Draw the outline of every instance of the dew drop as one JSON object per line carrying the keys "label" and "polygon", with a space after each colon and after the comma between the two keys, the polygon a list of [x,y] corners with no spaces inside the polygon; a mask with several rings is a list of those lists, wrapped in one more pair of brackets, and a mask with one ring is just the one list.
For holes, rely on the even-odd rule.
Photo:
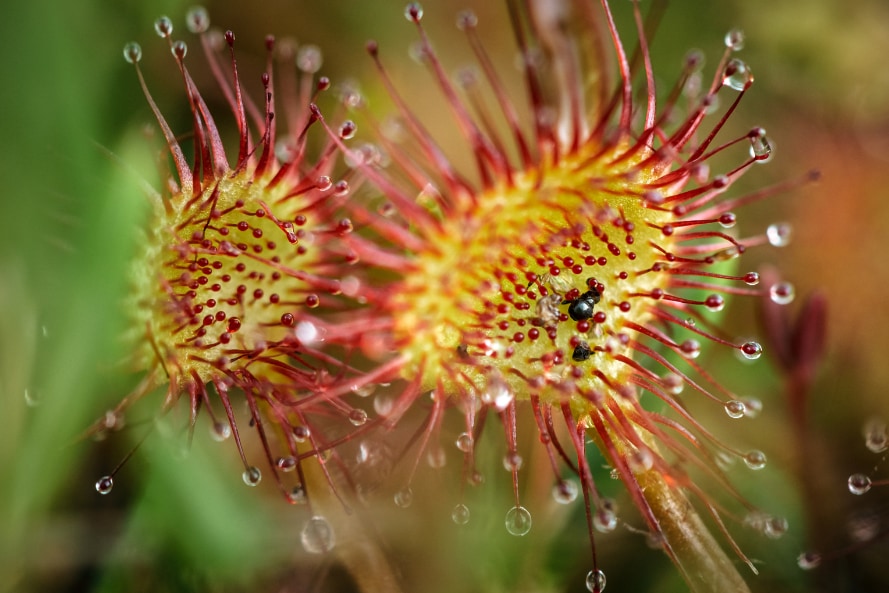
{"label": "dew drop", "polygon": [[381,417],[385,417],[393,410],[395,403],[395,398],[390,395],[381,393],[376,395],[374,398],[373,405],[375,413]]}
{"label": "dew drop", "polygon": [[367,398],[375,392],[377,385],[372,383],[369,383],[364,385],[354,385],[350,386],[350,391],[351,391],[360,397]]}
{"label": "dew drop", "polygon": [[683,392],[685,385],[683,378],[679,375],[673,372],[669,372],[661,377],[661,383],[666,391],[674,395],[679,395]]}
{"label": "dew drop", "polygon": [[793,284],[786,282],[779,282],[770,287],[769,292],[770,298],[775,304],[783,305],[791,303],[795,297],[795,290]]}
{"label": "dew drop", "polygon": [[297,339],[302,343],[306,345],[312,344],[318,341],[319,337],[319,332],[314,323],[306,321],[302,321],[297,324],[294,332]]}
{"label": "dew drop", "polygon": [[310,435],[310,431],[309,427],[304,425],[293,427],[292,431],[294,438],[297,443],[303,443],[308,439]]}
{"label": "dew drop", "polygon": [[426,460],[430,468],[437,469],[443,468],[446,464],[447,458],[444,448],[439,445],[432,445],[427,452]]}
{"label": "dew drop", "polygon": [[287,456],[278,458],[276,464],[279,469],[283,472],[289,472],[293,471],[296,467],[297,463],[295,458],[291,456]]}
{"label": "dew drop", "polygon": [[182,60],[186,57],[188,48],[186,42],[178,40],[172,44],[171,48],[171,52],[178,60]]}
{"label": "dew drop", "polygon": [[785,535],[788,529],[788,523],[786,519],[782,517],[772,517],[766,518],[766,520],[763,526],[763,534],[770,539],[779,539],[784,535]]}
{"label": "dew drop", "polygon": [[744,48],[745,38],[744,32],[740,29],[735,28],[726,33],[724,41],[727,48],[733,51],[739,51]]}
{"label": "dew drop", "polygon": [[154,26],[156,32],[160,37],[164,38],[168,38],[172,34],[173,30],[173,23],[169,18],[165,16],[161,16],[155,21]]}
{"label": "dew drop", "polygon": [[503,458],[503,465],[506,470],[511,472],[520,470],[523,464],[523,458],[515,451],[510,451],[505,454]]}
{"label": "dew drop", "polygon": [[511,508],[506,515],[505,522],[506,529],[511,535],[518,536],[524,536],[531,530],[532,522],[530,512],[525,508],[521,506],[517,506]]}
{"label": "dew drop", "polygon": [[24,389],[24,398],[26,406],[32,408],[39,406],[40,402],[39,398],[38,398],[28,389]]}
{"label": "dew drop", "polygon": [[212,424],[210,428],[210,435],[213,440],[219,442],[225,441],[227,439],[231,436],[231,426],[227,423],[217,421]]}
{"label": "dew drop", "polygon": [[748,418],[756,418],[762,410],[762,401],[757,398],[751,397],[746,397],[741,400],[745,406],[745,416]]}
{"label": "dew drop", "polygon": [[470,517],[470,513],[469,509],[466,505],[461,503],[456,505],[452,511],[451,518],[454,523],[458,525],[464,525],[469,522]]}
{"label": "dew drop", "polygon": [[186,21],[189,31],[197,34],[206,32],[208,30],[210,23],[209,15],[206,9],[200,6],[196,6],[189,10],[186,15]]}
{"label": "dew drop", "polygon": [[750,510],[743,519],[744,525],[759,532],[764,532],[766,524],[770,518],[769,515],[759,510]]}
{"label": "dew drop", "polygon": [[755,272],[750,272],[745,274],[743,278],[744,283],[750,286],[755,286],[759,284],[760,280],[760,275]]}
{"label": "dew drop", "polygon": [[299,48],[296,59],[297,67],[303,72],[313,74],[319,71],[323,62],[323,57],[320,49],[317,45],[308,44]]}
{"label": "dew drop", "polygon": [[723,310],[725,306],[725,301],[723,297],[717,294],[711,294],[705,299],[704,304],[706,308],[712,312],[718,312]]}
{"label": "dew drop", "polygon": [[886,425],[880,418],[872,418],[865,425],[863,433],[864,433],[866,447],[873,453],[881,453],[889,447],[889,437],[887,437]]}
{"label": "dew drop", "polygon": [[705,96],[702,100],[702,105],[704,108],[705,114],[710,115],[716,112],[719,108],[721,103],[719,95],[712,93]]}
{"label": "dew drop", "polygon": [[249,466],[242,474],[242,478],[244,482],[247,486],[254,487],[258,485],[261,481],[262,477],[261,471],[255,466]]}
{"label": "dew drop", "polygon": [[413,495],[412,491],[410,487],[406,487],[395,494],[393,498],[394,502],[398,507],[403,508],[408,508],[411,504],[413,500]]}
{"label": "dew drop", "polygon": [[739,59],[733,58],[726,66],[724,72],[723,85],[738,91],[742,91],[750,85],[753,81],[753,75],[746,63]]}
{"label": "dew drop", "polygon": [[643,193],[643,200],[645,201],[646,205],[650,205],[654,206],[662,204],[664,202],[665,198],[662,192],[654,190],[650,190]]}
{"label": "dew drop", "polygon": [[484,403],[493,406],[499,412],[507,408],[514,399],[514,394],[504,379],[497,374],[493,374],[488,378],[486,390],[482,393],[481,398]]}
{"label": "dew drop", "polygon": [[745,343],[740,346],[739,350],[743,354],[744,358],[751,360],[755,360],[761,357],[763,351],[761,345],[757,342],[751,341]]}
{"label": "dew drop", "polygon": [[339,132],[339,136],[343,139],[347,140],[353,138],[357,130],[357,126],[352,120],[347,120],[340,125]]}
{"label": "dew drop", "polygon": [[735,214],[731,212],[726,212],[719,217],[718,221],[721,227],[726,228],[733,228],[737,222],[737,218]]}
{"label": "dew drop", "polygon": [[565,505],[569,504],[578,498],[578,486],[573,480],[561,480],[553,487],[552,494],[553,498],[557,503]]}
{"label": "dew drop", "polygon": [[417,22],[421,20],[423,16],[423,9],[420,3],[415,2],[411,2],[406,6],[404,14],[406,19],[411,22]]}
{"label": "dew drop", "polygon": [[470,10],[464,10],[459,13],[457,17],[457,28],[462,31],[475,28],[478,23],[478,19],[475,13]]}
{"label": "dew drop", "polygon": [[305,488],[301,485],[296,485],[298,486],[293,487],[288,494],[288,497],[291,503],[300,505],[308,503],[308,499]]}
{"label": "dew drop", "polygon": [[600,568],[599,570],[591,571],[586,575],[586,587],[589,592],[594,593],[600,593],[605,590],[606,582],[605,574]]}
{"label": "dew drop", "polygon": [[103,476],[95,483],[95,487],[97,492],[102,495],[106,495],[112,491],[113,487],[113,478],[110,476]]}
{"label": "dew drop", "polygon": [[306,523],[301,532],[301,542],[304,548],[308,553],[315,554],[320,554],[328,552],[333,549],[335,542],[335,536],[332,527],[324,517],[316,515],[310,518]]}
{"label": "dew drop", "polygon": [[653,467],[654,461],[654,456],[650,449],[646,448],[641,448],[629,455],[628,464],[633,473],[640,473],[648,471]]}
{"label": "dew drop", "polygon": [[349,421],[355,426],[362,426],[367,422],[368,418],[368,414],[364,410],[356,408],[352,410],[349,414]]}
{"label": "dew drop", "polygon": [[701,346],[699,341],[692,339],[688,339],[683,342],[680,346],[680,350],[683,356],[687,358],[692,359],[698,358],[701,352]]}
{"label": "dew drop", "polygon": [[128,42],[123,49],[123,56],[128,63],[135,64],[141,61],[142,55],[142,50],[140,45],[135,42]]}
{"label": "dew drop", "polygon": [[756,450],[752,450],[743,455],[743,459],[748,468],[755,470],[763,469],[766,465],[767,461],[766,456],[763,452]]}
{"label": "dew drop", "polygon": [[871,478],[864,474],[859,473],[851,475],[848,479],[848,488],[851,493],[857,495],[863,495],[871,489],[872,483]]}
{"label": "dew drop", "polygon": [[792,235],[792,228],[790,224],[786,223],[776,223],[768,226],[766,233],[768,241],[772,246],[779,247],[787,246],[790,242]]}
{"label": "dew drop", "polygon": [[770,161],[772,157],[772,146],[766,135],[764,128],[755,128],[748,137],[751,143],[750,152],[750,156],[755,159],[759,163],[765,163]]}
{"label": "dew drop", "polygon": [[740,401],[736,400],[731,400],[726,402],[724,406],[726,412],[729,417],[734,419],[738,419],[743,417],[746,411],[746,407],[744,403]]}
{"label": "dew drop", "polygon": [[593,524],[596,530],[602,533],[611,533],[617,526],[618,521],[616,514],[611,509],[605,508],[599,508],[595,513],[593,517]]}
{"label": "dew drop", "polygon": [[472,450],[473,443],[473,439],[471,435],[466,432],[462,432],[457,438],[455,443],[458,449],[466,454]]}
{"label": "dew drop", "polygon": [[804,552],[799,555],[797,559],[797,563],[800,569],[805,570],[811,570],[817,567],[821,564],[822,559],[821,555],[815,552]]}

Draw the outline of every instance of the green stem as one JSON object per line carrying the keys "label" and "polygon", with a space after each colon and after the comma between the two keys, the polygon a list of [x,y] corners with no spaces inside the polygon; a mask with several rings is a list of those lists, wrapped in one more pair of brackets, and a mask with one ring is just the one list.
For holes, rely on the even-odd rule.
{"label": "green stem", "polygon": [[634,476],[658,524],[659,533],[663,539],[666,551],[679,569],[693,593],[749,593],[750,589],[740,575],[736,567],[713,536],[681,489],[668,483],[662,474],[656,471],[647,471]]}

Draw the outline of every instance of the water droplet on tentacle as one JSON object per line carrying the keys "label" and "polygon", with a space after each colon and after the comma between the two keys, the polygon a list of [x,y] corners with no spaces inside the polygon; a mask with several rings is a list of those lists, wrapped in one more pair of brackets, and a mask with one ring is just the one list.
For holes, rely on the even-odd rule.
{"label": "water droplet on tentacle", "polygon": [[553,487],[552,494],[555,501],[560,504],[568,504],[574,501],[578,495],[578,486],[573,480],[561,480]]}
{"label": "water droplet on tentacle", "polygon": [[886,424],[879,418],[872,418],[865,425],[863,433],[864,433],[866,447],[873,453],[881,453],[889,447],[889,438],[887,434]]}
{"label": "water droplet on tentacle", "polygon": [[503,458],[503,465],[506,470],[511,472],[520,470],[523,464],[523,458],[515,451],[510,451],[505,454]]}
{"label": "water droplet on tentacle", "polygon": [[231,436],[231,428],[228,423],[220,422],[214,422],[210,428],[210,436],[214,441],[221,442],[227,439]]}
{"label": "water droplet on tentacle", "polygon": [[141,61],[142,55],[142,50],[140,45],[135,42],[130,42],[125,45],[123,49],[123,56],[128,63],[135,64]]}
{"label": "water droplet on tentacle", "polygon": [[744,48],[745,38],[744,32],[740,29],[735,28],[727,32],[724,39],[725,44],[727,48],[733,51],[739,51]]}
{"label": "water droplet on tentacle", "polygon": [[595,571],[591,571],[587,574],[586,581],[586,588],[591,593],[600,593],[605,590],[606,582],[605,573],[601,570],[597,570]]}
{"label": "water droplet on tentacle", "polygon": [[335,534],[330,524],[324,517],[315,515],[308,520],[302,530],[301,535],[301,542],[305,550],[309,553],[316,554],[320,554],[328,552],[333,549],[335,542]]}
{"label": "water droplet on tentacle", "polygon": [[288,492],[288,497],[291,503],[300,505],[305,504],[309,501],[307,495],[305,488],[301,485],[296,485],[298,486],[293,487],[289,493]]}
{"label": "water droplet on tentacle", "polygon": [[746,63],[736,58],[729,61],[724,70],[723,85],[738,91],[744,91],[753,81],[753,75]]}
{"label": "water droplet on tentacle", "polygon": [[811,570],[817,567],[821,564],[822,559],[821,555],[815,552],[805,552],[798,555],[797,562],[798,566],[803,570]]}
{"label": "water droplet on tentacle", "polygon": [[783,517],[778,517],[772,516],[767,519],[763,527],[763,533],[770,539],[779,539],[788,531],[788,521]]}
{"label": "water droplet on tentacle", "polygon": [[864,474],[859,473],[851,475],[848,479],[848,488],[851,493],[857,495],[863,495],[871,489],[872,481],[870,477]]}
{"label": "water droplet on tentacle", "polygon": [[208,13],[206,9],[197,5],[189,10],[186,15],[186,24],[190,32],[198,34],[206,32],[209,29],[210,21]]}
{"label": "water droplet on tentacle", "polygon": [[106,495],[110,493],[113,488],[113,478],[110,476],[104,476],[96,481],[95,487],[97,492],[102,495]]}
{"label": "water droplet on tentacle", "polygon": [[766,465],[767,459],[764,453],[757,450],[747,452],[743,457],[744,462],[750,469],[757,470],[763,469]]}
{"label": "water droplet on tentacle", "polygon": [[750,156],[755,159],[759,163],[766,163],[771,160],[773,148],[771,143],[768,138],[764,129],[758,126],[752,130],[748,136],[751,144],[750,151]]}
{"label": "water droplet on tentacle", "polygon": [[261,482],[262,476],[261,472],[258,468],[254,466],[249,466],[242,474],[242,478],[245,484],[251,487],[255,487]]}
{"label": "water droplet on tentacle", "polygon": [[406,6],[404,14],[406,19],[411,22],[418,22],[422,19],[423,15],[423,9],[421,4],[416,2],[411,2]]}
{"label": "water droplet on tentacle", "polygon": [[778,247],[782,247],[786,246],[790,243],[792,235],[792,228],[790,224],[786,223],[774,223],[767,227],[766,235],[769,242],[772,246]]}
{"label": "water droplet on tentacle", "polygon": [[156,32],[159,37],[164,38],[169,38],[173,31],[173,26],[172,22],[169,18],[165,16],[161,16],[155,21],[154,26]]}
{"label": "water droplet on tentacle", "polygon": [[744,416],[746,410],[746,406],[743,402],[736,400],[732,400],[725,403],[724,407],[726,412],[729,417],[734,419],[738,419]]}
{"label": "water droplet on tentacle", "polygon": [[472,437],[469,433],[465,432],[459,435],[455,443],[457,448],[462,452],[467,453],[472,450],[473,441]]}
{"label": "water droplet on tentacle", "polygon": [[596,530],[602,533],[611,533],[617,526],[618,522],[616,514],[610,508],[599,508],[595,513],[593,517],[593,524]]}
{"label": "water droplet on tentacle", "polygon": [[451,513],[451,517],[454,523],[460,525],[464,525],[469,522],[470,516],[470,512],[467,506],[461,503],[456,505]]}
{"label": "water droplet on tentacle", "polygon": [[740,346],[740,351],[746,359],[755,360],[761,357],[763,350],[760,344],[754,341],[750,341],[745,343]]}
{"label": "water droplet on tentacle", "polygon": [[517,506],[510,509],[507,514],[505,520],[505,525],[507,530],[511,535],[518,536],[525,536],[530,530],[532,525],[532,521],[530,513],[527,509],[521,506]]}
{"label": "water droplet on tentacle", "polygon": [[363,410],[355,408],[351,411],[349,415],[349,422],[355,426],[362,426],[367,422],[368,418],[368,414]]}
{"label": "water droplet on tentacle", "polygon": [[410,487],[406,487],[395,494],[393,498],[394,502],[398,507],[403,508],[408,508],[412,503],[413,499],[413,495],[412,491]]}
{"label": "water droplet on tentacle", "polygon": [[776,304],[783,305],[791,303],[795,297],[795,290],[793,284],[786,282],[780,282],[770,287],[769,292],[770,299]]}
{"label": "water droplet on tentacle", "polygon": [[278,458],[276,464],[279,469],[283,472],[288,472],[293,471],[296,467],[297,463],[295,458],[291,456],[287,456]]}

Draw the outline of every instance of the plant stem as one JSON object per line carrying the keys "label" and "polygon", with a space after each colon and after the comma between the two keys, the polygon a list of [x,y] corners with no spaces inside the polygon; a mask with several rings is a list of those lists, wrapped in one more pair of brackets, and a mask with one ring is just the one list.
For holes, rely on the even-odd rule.
{"label": "plant stem", "polygon": [[740,575],[736,567],[713,536],[685,495],[679,487],[669,484],[662,474],[656,471],[647,471],[634,476],[658,523],[658,530],[663,539],[665,549],[681,572],[693,593],[749,593],[749,588]]}

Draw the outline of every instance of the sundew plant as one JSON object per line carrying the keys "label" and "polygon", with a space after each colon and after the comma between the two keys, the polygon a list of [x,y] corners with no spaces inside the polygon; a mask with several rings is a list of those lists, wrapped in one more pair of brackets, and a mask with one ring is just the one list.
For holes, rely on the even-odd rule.
{"label": "sundew plant", "polygon": [[[452,75],[447,49],[425,30],[426,19],[449,17],[411,2],[403,13],[416,38],[412,81],[439,94],[447,111],[430,115],[391,74],[392,48],[371,40],[353,62],[357,79],[336,81],[323,76],[321,48],[267,36],[266,61],[260,81],[243,79],[238,55],[245,40],[215,28],[203,7],[188,11],[184,33],[166,16],[154,22],[192,114],[189,130],[175,130],[153,100],[138,43],[128,43],[123,52],[157,122],[170,165],[162,187],[149,192],[150,212],[131,268],[129,297],[121,304],[128,321],[129,364],[142,378],[137,387],[88,431],[101,437],[122,427],[137,400],[158,398],[162,417],[185,405],[187,433],[207,424],[214,439],[235,441],[247,487],[270,481],[302,518],[300,543],[307,552],[338,559],[362,590],[391,590],[400,571],[379,569],[387,554],[369,530],[350,530],[381,490],[399,507],[411,507],[424,461],[457,484],[444,516],[461,526],[480,520],[468,492],[482,486],[484,447],[497,447],[510,484],[502,521],[511,536],[534,538],[534,515],[525,502],[527,459],[543,459],[549,473],[534,472],[533,481],[546,480],[557,504],[581,503],[589,542],[585,587],[594,593],[605,590],[607,566],[600,560],[603,537],[621,527],[648,535],[694,591],[744,591],[759,570],[734,535],[748,529],[776,539],[788,529],[787,520],[749,502],[724,471],[736,460],[751,473],[766,467],[766,455],[708,427],[692,410],[707,406],[742,424],[761,414],[761,400],[739,394],[722,367],[710,369],[701,351],[723,349],[751,362],[764,356],[758,340],[731,336],[723,321],[736,297],[763,299],[782,306],[794,301],[794,286],[784,281],[765,282],[745,264],[745,253],[787,245],[790,226],[746,227],[743,209],[812,180],[812,174],[753,189],[738,181],[773,159],[763,121],[737,123],[739,107],[754,89],[753,67],[743,60],[744,36],[738,29],[724,33],[724,50],[705,66],[702,54],[692,50],[674,72],[654,72],[651,46],[661,9],[630,2],[626,27],[618,25],[609,2],[507,2],[501,22],[486,23],[469,10],[459,13],[454,40],[470,50],[473,63]],[[510,28],[519,67],[502,70],[486,43],[486,28]],[[629,508],[619,509],[591,455],[603,460],[624,487]],[[431,118],[445,118],[461,138],[445,146],[429,131]],[[228,110],[212,108],[195,71],[207,70]],[[95,482],[99,494],[112,493],[120,466]],[[372,102],[358,84],[384,89]],[[234,123],[234,138],[224,137],[222,118]],[[499,445],[482,432],[502,433]]]}

